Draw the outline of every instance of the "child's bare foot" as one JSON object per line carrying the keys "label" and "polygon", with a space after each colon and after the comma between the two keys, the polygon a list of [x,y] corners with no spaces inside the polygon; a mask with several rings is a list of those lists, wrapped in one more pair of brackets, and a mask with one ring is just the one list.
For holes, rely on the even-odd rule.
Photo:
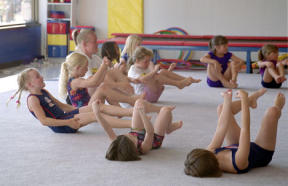
{"label": "child's bare foot", "polygon": [[282,83],[287,80],[285,76],[281,76],[281,83]]}
{"label": "child's bare foot", "polygon": [[282,109],[285,104],[285,97],[283,93],[278,93],[276,97],[275,96],[274,105],[280,109],[281,111]]}
{"label": "child's bare foot", "polygon": [[178,85],[177,87],[180,89],[182,89],[187,86],[191,85],[192,83],[190,78],[186,78],[182,80],[181,80]]}
{"label": "child's bare foot", "polygon": [[173,71],[177,64],[175,63],[173,63],[169,66],[168,71]]}
{"label": "child's bare foot", "polygon": [[222,83],[225,88],[234,89],[232,88],[237,88],[238,85],[237,84],[233,82],[227,82],[229,81],[225,82],[227,81],[223,82]]}
{"label": "child's bare foot", "polygon": [[237,82],[235,81],[237,80],[230,80],[229,82],[234,86],[236,86],[233,88],[237,88],[238,86]]}
{"label": "child's bare foot", "polygon": [[258,98],[265,94],[267,91],[267,89],[266,88],[262,88],[258,90],[253,93],[249,96],[250,106],[252,108],[256,108],[257,106],[257,102]]}
{"label": "child's bare foot", "polygon": [[236,98],[241,98],[239,99],[248,98],[248,93],[244,90],[238,90],[236,93]]}
{"label": "child's bare foot", "polygon": [[276,78],[275,76],[275,80],[277,84],[282,83],[282,77],[281,76],[277,76]]}
{"label": "child's bare foot", "polygon": [[198,83],[202,80],[200,79],[195,79],[191,77],[188,77],[188,80],[189,78],[191,82],[194,83]]}
{"label": "child's bare foot", "polygon": [[230,89],[226,90],[225,92],[221,92],[221,96],[223,97],[225,98],[223,99],[228,98],[232,100],[232,90]]}
{"label": "child's bare foot", "polygon": [[179,121],[179,122],[170,123],[172,124],[167,128],[166,133],[167,134],[169,134],[176,130],[181,128],[183,125],[183,121]]}

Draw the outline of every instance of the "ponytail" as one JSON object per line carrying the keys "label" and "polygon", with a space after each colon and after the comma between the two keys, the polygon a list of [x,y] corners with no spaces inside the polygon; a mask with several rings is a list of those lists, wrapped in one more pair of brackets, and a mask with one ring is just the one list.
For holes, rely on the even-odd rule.
{"label": "ponytail", "polygon": [[72,34],[72,38],[76,46],[78,45],[77,38],[79,34],[79,30],[78,29],[74,29],[76,30],[73,30]]}
{"label": "ponytail", "polygon": [[258,59],[259,61],[263,61],[264,60],[264,56],[262,52],[262,50],[261,48],[258,52]]}
{"label": "ponytail", "polygon": [[60,72],[58,88],[58,93],[61,98],[64,99],[67,97],[67,85],[68,81],[69,73],[67,65],[67,62],[63,62],[65,63],[62,63]]}
{"label": "ponytail", "polygon": [[19,108],[21,104],[20,102],[23,90],[27,90],[26,84],[29,77],[28,78],[28,73],[32,70],[34,70],[38,72],[38,70],[34,68],[29,68],[27,69],[26,69],[19,74],[17,78],[18,88],[18,89],[8,100],[6,104],[8,107],[9,102],[17,96],[18,93],[18,99],[16,100],[17,108]]}

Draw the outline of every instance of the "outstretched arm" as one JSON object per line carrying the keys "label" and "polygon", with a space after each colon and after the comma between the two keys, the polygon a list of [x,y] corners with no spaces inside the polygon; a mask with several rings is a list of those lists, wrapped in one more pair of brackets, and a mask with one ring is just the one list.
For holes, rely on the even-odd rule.
{"label": "outstretched arm", "polygon": [[103,128],[112,142],[114,140],[118,137],[117,136],[114,132],[112,128],[107,121],[102,115],[100,112],[100,101],[96,100],[98,101],[94,101],[92,104],[93,111],[96,117],[96,118]]}
{"label": "outstretched arm", "polygon": [[208,151],[214,152],[216,148],[217,148],[221,147],[225,138],[225,136],[232,118],[232,111],[231,107],[232,99],[232,90],[229,90],[223,93],[224,100],[223,104],[223,108],[218,120],[217,127],[214,135],[210,143],[207,148]]}
{"label": "outstretched arm", "polygon": [[238,151],[236,153],[236,163],[239,169],[245,169],[248,165],[248,158],[250,150],[250,113],[249,106],[248,95],[246,91],[240,90],[239,92],[239,96],[241,100],[241,106],[242,110],[241,121],[242,128],[241,129],[239,143]]}
{"label": "outstretched arm", "polygon": [[47,126],[68,126],[74,129],[76,129],[80,128],[80,123],[78,118],[73,118],[65,120],[61,119],[56,119],[48,117],[46,115],[42,107],[41,107],[39,99],[35,96],[30,96],[27,101],[28,106],[29,110],[33,112],[38,120],[40,121],[42,125]]}
{"label": "outstretched arm", "polygon": [[257,63],[260,69],[261,68],[267,67],[270,68],[271,68],[275,65],[271,62],[267,61],[258,61]]}
{"label": "outstretched arm", "polygon": [[82,78],[78,78],[72,81],[72,88],[76,89],[79,88],[85,88],[96,87],[100,85],[103,81],[106,74],[108,68],[111,64],[111,61],[106,57],[104,57],[101,65],[97,72],[93,75],[87,79]]}

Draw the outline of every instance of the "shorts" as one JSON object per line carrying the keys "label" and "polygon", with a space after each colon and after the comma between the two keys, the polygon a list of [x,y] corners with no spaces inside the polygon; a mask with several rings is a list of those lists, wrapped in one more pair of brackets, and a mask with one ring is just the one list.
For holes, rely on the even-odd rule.
{"label": "shorts", "polygon": [[[157,149],[161,147],[162,145],[163,139],[164,141],[164,136],[160,136],[160,135],[154,133],[154,135],[152,145],[152,149]],[[145,132],[146,134],[145,130],[141,131],[131,131],[130,134],[132,134],[132,135],[137,137],[138,141],[138,143],[142,144],[142,141],[143,143],[145,136]]]}
{"label": "shorts", "polygon": [[263,87],[268,88],[280,88],[282,85],[282,83],[277,84],[275,80],[273,79],[271,82],[267,83],[263,81],[263,78],[261,82],[261,83]]}
{"label": "shorts", "polygon": [[145,99],[150,102],[154,103],[157,102],[162,93],[164,89],[164,86],[162,86],[155,92],[153,92],[147,87],[145,85],[143,90],[145,93]]}
{"label": "shorts", "polygon": [[214,81],[210,80],[207,76],[207,84],[211,87],[224,87],[220,80],[216,81]]}
{"label": "shorts", "polygon": [[[79,130],[78,129],[74,129],[68,126],[49,126],[49,127],[53,132],[58,133],[75,133]],[[70,119],[74,117],[74,115],[79,114],[79,109],[76,109],[72,111],[64,114],[61,118],[57,118],[60,119]]]}
{"label": "shorts", "polygon": [[274,151],[267,150],[261,147],[255,143],[251,141],[250,146],[249,162],[249,166],[250,168],[263,167],[268,165],[272,159],[274,152]]}

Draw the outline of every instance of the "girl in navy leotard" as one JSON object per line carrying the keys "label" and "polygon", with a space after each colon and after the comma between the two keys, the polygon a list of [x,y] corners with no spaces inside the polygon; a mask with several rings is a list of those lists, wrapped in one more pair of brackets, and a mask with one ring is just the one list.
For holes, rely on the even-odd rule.
{"label": "girl in navy leotard", "polygon": [[139,160],[140,159],[139,155],[148,153],[152,149],[157,149],[161,147],[165,134],[168,134],[182,127],[182,121],[172,123],[172,115],[171,111],[175,108],[167,106],[162,107],[159,113],[153,126],[152,125],[149,118],[146,116],[145,112],[147,109],[145,105],[145,101],[142,99],[138,99],[135,104],[133,111],[131,131],[127,134],[117,136],[109,125],[109,121],[107,121],[99,111],[99,102],[94,102],[92,106],[95,113],[97,119],[101,124],[104,129],[112,142],[106,153],[106,157],[108,160],[127,161]]}
{"label": "girl in navy leotard", "polygon": [[258,63],[257,63],[260,69],[261,79],[261,83],[263,87],[270,88],[280,88],[283,82],[286,81],[285,75],[284,64],[280,62],[281,63],[277,63],[278,57],[278,47],[274,45],[268,44],[266,44],[259,50],[258,55]]}
{"label": "girl in navy leotard", "polygon": [[[20,105],[20,101],[21,95],[24,90],[28,91],[30,94],[27,99],[27,105],[29,110],[43,125],[51,128],[54,132],[59,133],[75,133],[80,128],[94,121],[97,121],[95,115],[92,110],[91,106],[85,106],[78,108],[76,108],[70,105],[62,103],[52,96],[48,91],[44,89],[45,85],[43,78],[37,70],[33,68],[29,68],[20,73],[18,77],[18,85],[19,87],[17,91],[10,99],[10,100],[14,98],[17,94],[19,94],[18,98],[16,102]],[[118,107],[114,106],[101,104],[101,111],[104,117],[109,123],[113,128],[122,128],[131,126],[131,122],[128,120],[122,120],[117,118],[113,118],[112,115],[117,116],[132,116],[132,110]]]}
{"label": "girl in navy leotard", "polygon": [[[214,136],[206,149],[194,149],[188,154],[185,163],[185,168],[184,170],[186,174],[198,177],[220,177],[223,171],[231,173],[238,173],[238,174],[247,172],[252,168],[267,166],[271,160],[274,153],[276,143],[277,127],[278,121],[281,115],[281,111],[285,103],[285,98],[282,93],[278,93],[274,101],[274,105],[267,110],[262,120],[261,127],[254,142],[250,142],[250,114],[249,107],[253,108],[257,108],[257,99],[265,93],[266,89],[262,88],[249,96],[247,92],[240,90],[236,93],[240,100],[232,101],[232,91],[230,90],[223,93],[224,101],[217,109],[219,120]],[[241,118],[241,122],[242,128],[239,127],[234,116],[236,114],[241,111],[242,109]],[[228,146],[224,147],[221,147],[225,138]]]}
{"label": "girl in navy leotard", "polygon": [[235,88],[238,86],[237,83],[237,79],[238,73],[241,69],[241,67],[244,63],[244,61],[228,51],[228,40],[223,36],[218,35],[212,38],[209,43],[210,52],[200,59],[201,62],[206,63],[208,64],[207,69],[207,84],[211,87],[218,87]]}

